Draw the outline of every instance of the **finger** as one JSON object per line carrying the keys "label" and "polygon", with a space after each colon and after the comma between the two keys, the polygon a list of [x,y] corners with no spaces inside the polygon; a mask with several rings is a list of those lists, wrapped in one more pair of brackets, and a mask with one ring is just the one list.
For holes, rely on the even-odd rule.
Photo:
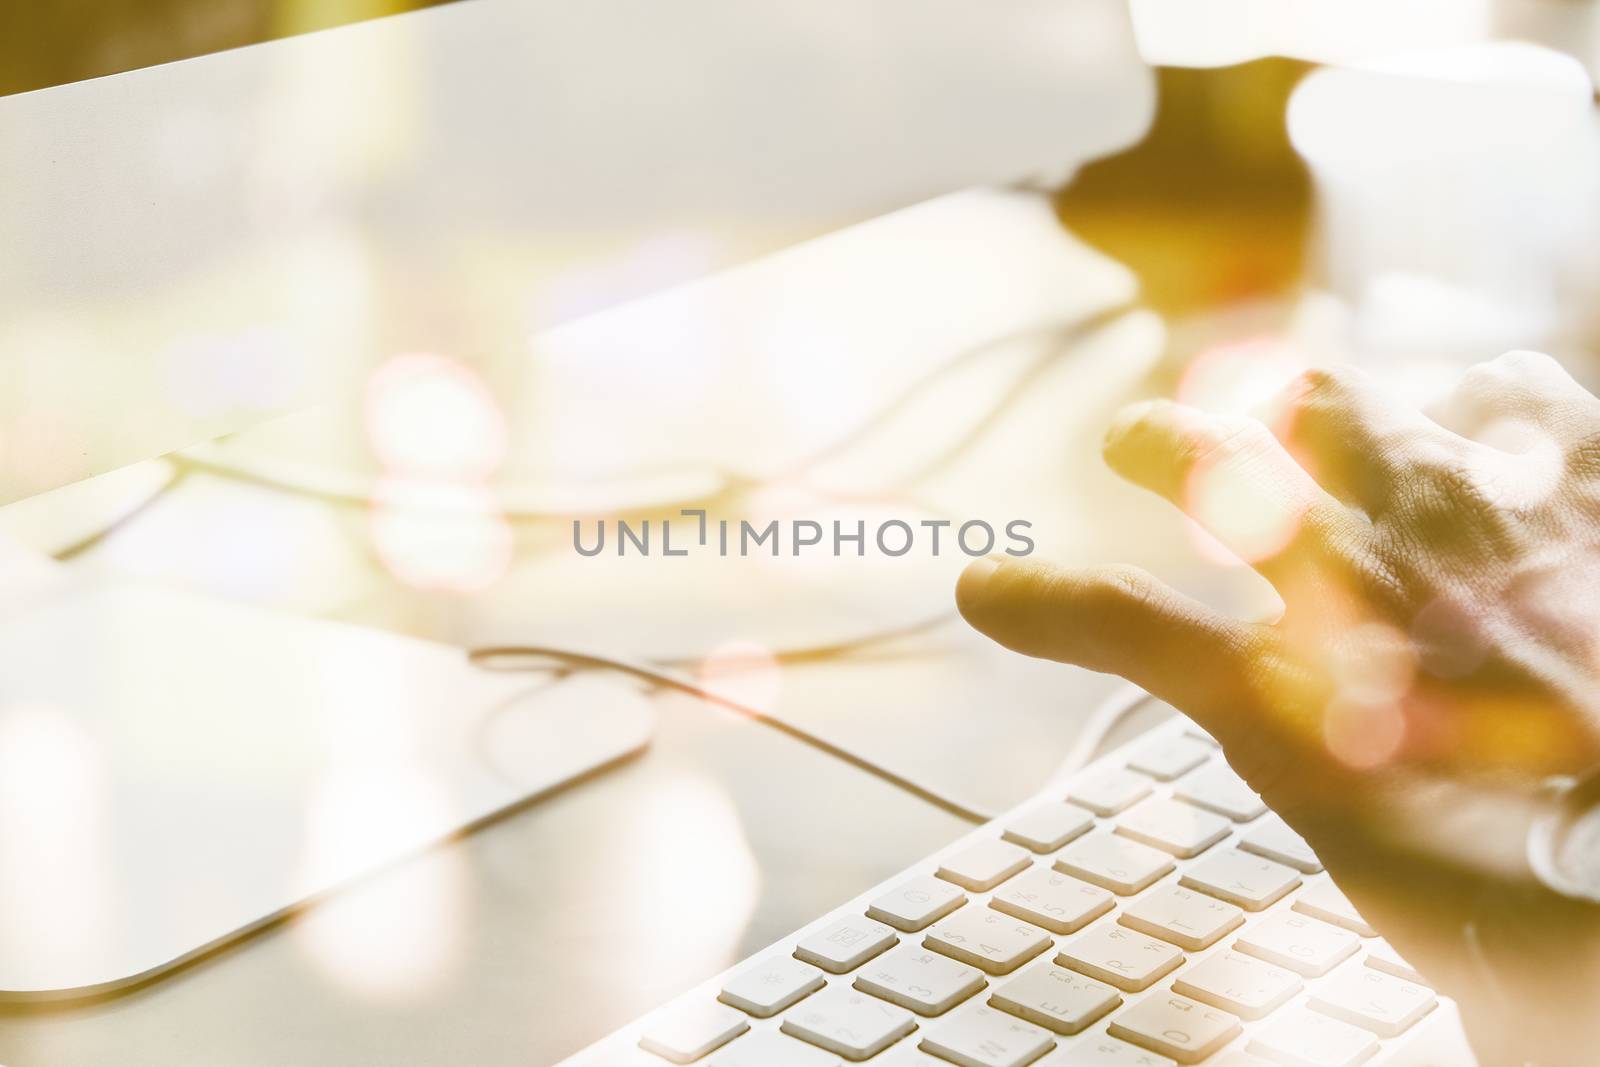
{"label": "finger", "polygon": [[1530,351],[1511,351],[1495,359],[1469,368],[1449,395],[1431,412],[1442,425],[1469,439],[1494,445],[1496,429],[1509,423],[1536,426],[1564,444],[1592,434],[1595,420],[1600,417],[1600,401],[1575,381],[1557,361],[1547,355]]}
{"label": "finger", "polygon": [[976,560],[962,575],[956,591],[958,608],[970,624],[1004,646],[1027,655],[1060,661],[1123,677],[1206,723],[1237,716],[1252,703],[1253,681],[1273,658],[1261,653],[1273,640],[1271,628],[1230,619],[1184,596],[1135,567],[1064,569],[1029,561]]}
{"label": "finger", "polygon": [[1124,410],[1107,433],[1104,451],[1108,464],[1123,477],[1172,501],[1237,557],[1249,563],[1283,591],[1309,561],[1321,566],[1352,558],[1365,533],[1362,520],[1320,488],[1257,420],[1244,417],[1217,415],[1165,401],[1152,401]]}
{"label": "finger", "polygon": [[1442,448],[1450,439],[1449,433],[1414,408],[1391,397],[1366,374],[1351,366],[1309,369],[1290,383],[1275,401],[1266,420],[1278,440],[1303,469],[1331,495],[1374,516],[1384,511],[1399,479],[1405,456],[1424,440]]}

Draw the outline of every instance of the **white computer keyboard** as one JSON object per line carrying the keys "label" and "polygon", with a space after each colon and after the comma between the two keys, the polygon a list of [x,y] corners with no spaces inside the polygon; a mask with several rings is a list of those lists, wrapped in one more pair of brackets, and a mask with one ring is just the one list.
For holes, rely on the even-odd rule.
{"label": "white computer keyboard", "polygon": [[1315,1067],[1457,1067],[1471,1064],[1454,1003],[1439,995],[1356,914],[1307,846],[1236,777],[1205,734],[1181,718],[1159,727],[1050,790],[566,1061],[567,1067],[645,1067],[706,1062],[710,1067],[833,1067],[862,1060],[886,1067],[1168,1067],[1173,1064]]}

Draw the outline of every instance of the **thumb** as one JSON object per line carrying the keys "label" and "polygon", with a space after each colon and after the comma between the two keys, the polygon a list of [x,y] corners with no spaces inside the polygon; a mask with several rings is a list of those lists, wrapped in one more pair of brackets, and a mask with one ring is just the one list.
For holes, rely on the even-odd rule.
{"label": "thumb", "polygon": [[1272,634],[1269,627],[1233,620],[1175,591],[1139,568],[1122,566],[1066,569],[1031,561],[981,559],[968,566],[957,583],[957,607],[971,625],[1004,646],[1030,656],[1051,659],[1123,677],[1204,722],[1254,702],[1250,678],[1258,671]]}

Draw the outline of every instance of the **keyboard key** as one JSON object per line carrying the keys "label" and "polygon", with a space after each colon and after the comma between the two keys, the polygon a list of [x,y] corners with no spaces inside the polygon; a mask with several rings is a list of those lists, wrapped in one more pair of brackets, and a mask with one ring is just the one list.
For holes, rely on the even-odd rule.
{"label": "keyboard key", "polygon": [[1401,978],[1363,967],[1345,969],[1315,990],[1308,1004],[1314,1010],[1371,1031],[1381,1037],[1395,1037],[1416,1023],[1436,1005],[1437,999],[1432,990]]}
{"label": "keyboard key", "polygon": [[1301,876],[1290,867],[1231,849],[1214,853],[1186,869],[1180,880],[1182,885],[1199,890],[1252,912],[1259,911],[1280,899],[1301,883]]}
{"label": "keyboard key", "polygon": [[786,1016],[781,1025],[782,1032],[851,1060],[861,1060],[875,1055],[916,1028],[913,1016],[902,1008],[850,989],[834,986],[811,997]]}
{"label": "keyboard key", "polygon": [[1224,816],[1236,822],[1249,822],[1267,811],[1266,806],[1259,796],[1223,761],[1217,760],[1193,773],[1174,788],[1173,796],[1177,799]]}
{"label": "keyboard key", "polygon": [[1288,827],[1278,815],[1271,815],[1255,825],[1241,839],[1239,847],[1246,851],[1295,868],[1304,874],[1313,874],[1322,871],[1322,865],[1303,838]]}
{"label": "keyboard key", "polygon": [[1196,856],[1228,836],[1231,831],[1231,823],[1220,816],[1168,799],[1152,799],[1124,814],[1117,823],[1115,833],[1182,858]]}
{"label": "keyboard key", "polygon": [[766,1031],[751,1036],[730,1046],[728,1050],[710,1059],[710,1067],[842,1067],[842,1061],[835,1055],[774,1031]]}
{"label": "keyboard key", "polygon": [[981,971],[917,946],[905,945],[880,957],[858,975],[853,984],[856,989],[890,1001],[924,1016],[938,1016],[985,987],[986,983]]}
{"label": "keyboard key", "polygon": [[1172,943],[1190,951],[1199,951],[1213,944],[1229,932],[1243,924],[1243,912],[1237,906],[1176,886],[1166,886],[1155,890],[1129,905],[1119,917],[1120,924],[1134,930]]}
{"label": "keyboard key", "polygon": [[1380,940],[1370,945],[1364,961],[1366,967],[1421,985],[1429,985],[1426,979],[1407,961],[1400,956],[1387,941]]}
{"label": "keyboard key", "polygon": [[790,957],[774,957],[749,968],[730,979],[720,992],[718,999],[757,1018],[770,1018],[826,984],[822,972],[815,967]]}
{"label": "keyboard key", "polygon": [[1286,1002],[1304,986],[1299,978],[1287,970],[1261,962],[1239,953],[1230,951],[1211,956],[1183,972],[1173,983],[1173,991],[1250,1020],[1260,1019]]}
{"label": "keyboard key", "polygon": [[1122,997],[1112,987],[1051,963],[1046,963],[1022,973],[999,987],[989,998],[990,1005],[1064,1035],[1076,1034],[1122,1003]]}
{"label": "keyboard key", "polygon": [[961,1067],[1022,1067],[1035,1061],[1055,1045],[1048,1032],[1001,1012],[985,1007],[979,1007],[956,1015],[932,1028],[920,1043],[920,1048]]}
{"label": "keyboard key", "polygon": [[1170,781],[1180,777],[1203,763],[1212,756],[1215,750],[1211,746],[1192,738],[1178,735],[1147,743],[1137,750],[1127,764],[1130,769],[1149,775],[1163,781]]}
{"label": "keyboard key", "polygon": [[1077,1067],[1177,1067],[1174,1060],[1107,1036],[1101,1036],[1090,1043],[1086,1040],[1072,1045],[1068,1050],[1065,1059],[1051,1059],[1050,1067]]}
{"label": "keyboard key", "polygon": [[1053,852],[1090,829],[1094,824],[1093,816],[1081,809],[1065,803],[1049,803],[1027,811],[1008,824],[1003,834],[1004,839],[1042,854]]}
{"label": "keyboard key", "polygon": [[1113,896],[1106,890],[1063,873],[1043,868],[1036,868],[1017,878],[994,894],[989,903],[990,907],[1022,920],[1036,924],[1056,934],[1072,933],[1113,908]]}
{"label": "keyboard key", "polygon": [[872,901],[867,910],[868,917],[906,932],[919,931],[966,903],[967,897],[959,888],[933,876],[924,875],[910,879]]}
{"label": "keyboard key", "polygon": [[1045,930],[989,909],[966,909],[939,923],[927,933],[924,945],[958,961],[976,966],[993,975],[1008,974],[1049,947],[1052,942]]}
{"label": "keyboard key", "polygon": [[1290,970],[1304,977],[1320,977],[1356,952],[1360,940],[1350,932],[1299,914],[1281,914],[1269,918],[1242,933],[1235,945],[1239,951]]}
{"label": "keyboard key", "polygon": [[648,1028],[639,1041],[640,1047],[674,1063],[685,1064],[692,1062],[723,1046],[749,1029],[750,1024],[744,1015],[730,1007],[708,1001],[692,1001],[674,1008]]}
{"label": "keyboard key", "polygon": [[1370,1033],[1331,1018],[1301,1009],[1294,1009],[1281,1015],[1253,1035],[1246,1049],[1284,1067],[1354,1067],[1368,1059],[1379,1050],[1378,1041]]}
{"label": "keyboard key", "polygon": [[1068,800],[1100,816],[1112,816],[1149,795],[1154,787],[1150,777],[1128,770],[1116,769],[1098,774],[1073,786],[1067,796]]}
{"label": "keyboard key", "polygon": [[1027,850],[1008,842],[997,840],[983,840],[942,861],[937,873],[939,877],[974,892],[988,891],[1031,865],[1031,859]]}
{"label": "keyboard key", "polygon": [[1235,1016],[1175,994],[1147,998],[1113,1019],[1107,1031],[1113,1036],[1170,1057],[1183,1065],[1197,1063],[1218,1050],[1241,1032],[1240,1020]]}
{"label": "keyboard key", "polygon": [[1292,906],[1294,910],[1321,920],[1332,923],[1365,937],[1376,937],[1376,932],[1358,913],[1345,895],[1329,879],[1309,884],[1297,897]]}
{"label": "keyboard key", "polygon": [[840,974],[850,971],[897,943],[898,939],[889,927],[868,918],[846,918],[832,923],[801,941],[793,954],[799,959],[815,965],[831,973]]}
{"label": "keyboard key", "polygon": [[1185,956],[1171,945],[1138,932],[1114,925],[1103,925],[1087,932],[1065,946],[1055,959],[1057,963],[1130,992],[1144,990],[1180,965]]}
{"label": "keyboard key", "polygon": [[1175,865],[1168,855],[1155,849],[1108,834],[1093,834],[1071,843],[1057,855],[1054,865],[1056,870],[1092,883],[1120,895],[1131,895],[1141,891],[1175,869]]}

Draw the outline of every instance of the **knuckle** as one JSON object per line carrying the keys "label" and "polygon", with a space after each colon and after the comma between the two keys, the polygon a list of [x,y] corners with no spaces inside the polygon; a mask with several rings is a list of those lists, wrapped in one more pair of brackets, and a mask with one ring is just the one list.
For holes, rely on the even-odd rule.
{"label": "knuckle", "polygon": [[1291,381],[1288,391],[1300,404],[1314,404],[1320,406],[1339,406],[1346,402],[1357,386],[1359,379],[1359,372],[1348,366],[1335,365],[1308,368],[1302,371]]}
{"label": "knuckle", "polygon": [[1473,404],[1482,404],[1504,399],[1513,391],[1522,392],[1527,375],[1508,362],[1509,354],[1487,362],[1478,363],[1467,369],[1460,378],[1456,391],[1457,396]]}
{"label": "knuckle", "polygon": [[1457,392],[1466,395],[1476,395],[1500,387],[1504,379],[1502,369],[1493,362],[1473,364],[1464,372],[1458,382]]}
{"label": "knuckle", "polygon": [[1503,353],[1490,363],[1499,368],[1502,373],[1510,377],[1525,378],[1546,377],[1553,371],[1560,372],[1560,366],[1553,358],[1544,353],[1532,350],[1513,350]]}
{"label": "knuckle", "polygon": [[1341,427],[1364,421],[1358,395],[1366,378],[1362,371],[1345,366],[1311,368],[1301,372],[1286,390],[1287,400],[1285,409],[1294,421],[1314,433],[1337,433]]}
{"label": "knuckle", "polygon": [[1091,589],[1097,607],[1102,609],[1121,608],[1151,604],[1157,599],[1156,587],[1152,576],[1140,568],[1129,565],[1115,565],[1102,568],[1095,574]]}
{"label": "knuckle", "polygon": [[1115,565],[1104,570],[1100,577],[1107,590],[1120,596],[1142,599],[1148,595],[1151,584],[1150,576],[1142,569],[1129,565]]}
{"label": "knuckle", "polygon": [[1242,457],[1257,454],[1269,445],[1270,435],[1264,426],[1252,419],[1224,420],[1207,429],[1192,431],[1182,436],[1179,445],[1181,467],[1190,468],[1225,462]]}

